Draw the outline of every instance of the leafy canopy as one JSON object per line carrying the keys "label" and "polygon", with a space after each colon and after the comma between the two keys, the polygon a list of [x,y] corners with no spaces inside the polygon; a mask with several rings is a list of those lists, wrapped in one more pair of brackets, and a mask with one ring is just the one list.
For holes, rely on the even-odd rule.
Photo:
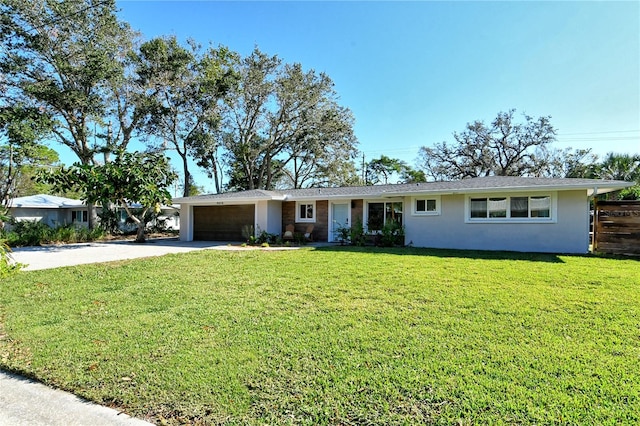
{"label": "leafy canopy", "polygon": [[432,147],[423,146],[419,152],[419,161],[428,176],[435,180],[456,180],[466,178],[495,175],[500,176],[537,176],[541,171],[541,165],[538,161],[540,154],[551,142],[555,141],[556,131],[550,122],[550,117],[540,117],[536,119],[524,114],[524,122],[518,124],[514,119],[515,110],[500,112],[494,120],[488,125],[481,121],[469,122],[462,133],[453,132],[454,143],[441,142]]}
{"label": "leafy canopy", "polygon": [[[51,184],[58,190],[78,189],[83,195],[83,199],[89,203],[116,204],[125,210],[134,223],[138,226],[138,235],[136,241],[144,242],[144,217],[146,213],[152,210],[159,212],[161,204],[171,204],[171,196],[167,189],[178,176],[170,169],[168,158],[160,153],[134,153],[120,151],[114,161],[101,165],[75,164],[70,167],[64,167],[50,171],[43,171],[37,176],[41,181]],[[142,204],[142,208],[139,212],[131,208],[134,203]]]}

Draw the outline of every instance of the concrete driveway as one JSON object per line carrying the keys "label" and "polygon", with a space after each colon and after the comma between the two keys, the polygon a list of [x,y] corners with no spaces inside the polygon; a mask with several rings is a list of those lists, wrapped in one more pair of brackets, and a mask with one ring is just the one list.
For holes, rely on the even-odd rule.
{"label": "concrete driveway", "polygon": [[187,242],[180,241],[176,238],[148,240],[145,244],[139,244],[129,241],[96,242],[86,243],[17,248],[13,249],[12,257],[17,262],[28,265],[22,270],[34,270],[112,261],[164,255],[171,253],[180,253],[206,249],[229,249],[228,243],[199,241]]}

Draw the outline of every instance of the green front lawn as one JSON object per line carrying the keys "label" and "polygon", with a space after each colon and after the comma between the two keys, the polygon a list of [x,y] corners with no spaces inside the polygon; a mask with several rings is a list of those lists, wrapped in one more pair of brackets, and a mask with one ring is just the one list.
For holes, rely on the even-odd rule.
{"label": "green front lawn", "polygon": [[22,273],[0,283],[0,365],[106,405],[117,406],[131,414],[161,423],[250,424],[551,424],[634,424],[640,422],[640,261],[545,255],[340,247],[291,251],[205,251],[140,260]]}

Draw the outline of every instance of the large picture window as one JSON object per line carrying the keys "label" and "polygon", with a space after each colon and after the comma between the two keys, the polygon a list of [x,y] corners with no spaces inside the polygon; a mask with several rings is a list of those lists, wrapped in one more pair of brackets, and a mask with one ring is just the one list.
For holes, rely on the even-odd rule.
{"label": "large picture window", "polygon": [[470,221],[499,221],[503,220],[508,221],[514,220],[549,221],[553,218],[553,197],[550,195],[538,195],[536,196],[473,196],[468,199],[467,218]]}
{"label": "large picture window", "polygon": [[296,205],[296,222],[315,222],[315,202],[298,202]]}
{"label": "large picture window", "polygon": [[379,231],[388,223],[394,222],[401,226],[403,225],[403,202],[369,202],[367,205],[367,231]]}

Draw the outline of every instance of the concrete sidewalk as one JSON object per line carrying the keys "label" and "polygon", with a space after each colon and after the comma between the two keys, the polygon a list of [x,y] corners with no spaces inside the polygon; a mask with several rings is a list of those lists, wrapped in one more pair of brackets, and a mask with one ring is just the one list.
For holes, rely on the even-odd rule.
{"label": "concrete sidewalk", "polygon": [[199,241],[185,242],[172,237],[167,239],[151,239],[142,244],[126,241],[97,242],[61,245],[41,246],[18,248],[13,249],[12,256],[14,261],[28,265],[22,270],[34,270],[112,261],[164,255],[171,253],[180,253],[206,249],[226,249],[228,243]]}
{"label": "concrete sidewalk", "polygon": [[0,426],[134,426],[148,426],[152,423],[131,417],[116,410],[88,402],[70,393],[49,388],[44,385],[0,370]]}

